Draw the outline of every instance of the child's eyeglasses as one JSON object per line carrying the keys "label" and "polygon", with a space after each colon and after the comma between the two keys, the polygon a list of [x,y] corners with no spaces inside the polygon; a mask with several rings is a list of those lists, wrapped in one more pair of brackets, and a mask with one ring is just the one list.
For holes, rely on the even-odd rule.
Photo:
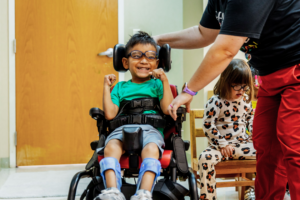
{"label": "child's eyeglasses", "polygon": [[145,57],[152,60],[156,59],[158,55],[157,54],[156,52],[152,51],[147,51],[144,53],[138,50],[133,50],[135,51],[131,51],[127,56],[128,57],[130,56],[135,59],[139,59],[140,58],[144,55],[145,55]]}
{"label": "child's eyeglasses", "polygon": [[231,85],[232,88],[236,91],[238,91],[242,89],[245,91],[247,91],[251,88],[247,85],[244,86],[240,85]]}

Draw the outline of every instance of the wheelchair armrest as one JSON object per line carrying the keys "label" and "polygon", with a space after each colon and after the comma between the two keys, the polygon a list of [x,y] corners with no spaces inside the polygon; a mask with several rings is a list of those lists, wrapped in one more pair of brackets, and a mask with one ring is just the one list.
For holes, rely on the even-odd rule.
{"label": "wheelchair armrest", "polygon": [[99,142],[99,140],[96,140],[90,143],[90,145],[92,150],[96,150]]}
{"label": "wheelchair armrest", "polygon": [[89,114],[93,119],[97,120],[101,118],[103,119],[105,118],[104,111],[101,110],[101,109],[94,107],[95,108],[91,108],[89,112]]}

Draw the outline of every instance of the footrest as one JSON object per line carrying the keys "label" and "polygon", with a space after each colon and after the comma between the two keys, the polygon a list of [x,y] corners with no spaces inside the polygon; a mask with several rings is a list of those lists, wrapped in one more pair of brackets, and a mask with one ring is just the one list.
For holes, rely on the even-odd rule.
{"label": "footrest", "polygon": [[188,194],[189,190],[186,189],[186,188],[179,184],[168,179],[160,179],[156,184],[154,188],[153,195],[153,199],[175,200],[184,200],[184,196]]}
{"label": "footrest", "polygon": [[185,150],[185,144],[181,137],[174,137],[173,140],[173,145],[175,156],[176,161],[178,169],[178,170],[184,174],[188,173],[188,165]]}

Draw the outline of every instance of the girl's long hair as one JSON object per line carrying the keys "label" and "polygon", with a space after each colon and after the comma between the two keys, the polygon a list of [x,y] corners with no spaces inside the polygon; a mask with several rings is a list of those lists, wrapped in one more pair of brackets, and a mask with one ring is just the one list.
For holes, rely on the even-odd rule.
{"label": "girl's long hair", "polygon": [[245,92],[248,96],[247,103],[251,102],[251,101],[253,97],[253,82],[250,68],[247,63],[243,60],[239,59],[233,59],[225,70],[222,72],[220,77],[213,90],[215,95],[219,95],[221,99],[222,98],[225,99],[230,99],[231,97],[231,85],[235,84],[239,84],[248,85],[250,89],[246,92]]}

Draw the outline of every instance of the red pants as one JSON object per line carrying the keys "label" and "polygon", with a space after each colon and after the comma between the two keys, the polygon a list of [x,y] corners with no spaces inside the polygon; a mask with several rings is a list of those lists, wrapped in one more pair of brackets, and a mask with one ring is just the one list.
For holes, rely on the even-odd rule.
{"label": "red pants", "polygon": [[289,183],[290,192],[292,200],[300,200],[300,64],[295,66],[280,70],[269,75],[260,77],[262,82],[258,94],[258,100],[254,118],[253,129],[253,135],[254,147],[257,151],[257,174],[255,182],[256,200],[282,200],[284,196],[287,182]]}

